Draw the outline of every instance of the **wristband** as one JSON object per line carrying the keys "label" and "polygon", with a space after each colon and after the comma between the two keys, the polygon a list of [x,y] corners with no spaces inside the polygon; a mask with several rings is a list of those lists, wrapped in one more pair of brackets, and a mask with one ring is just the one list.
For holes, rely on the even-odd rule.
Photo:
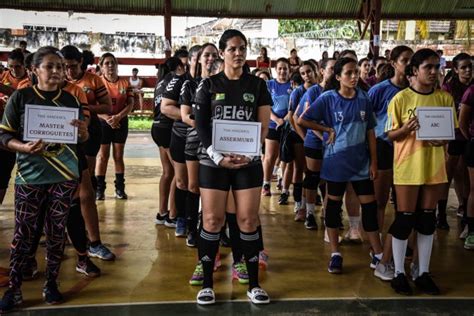
{"label": "wristband", "polygon": [[219,164],[224,158],[224,156],[220,153],[215,151],[212,145],[206,149],[206,151],[212,161],[218,166],[219,166]]}

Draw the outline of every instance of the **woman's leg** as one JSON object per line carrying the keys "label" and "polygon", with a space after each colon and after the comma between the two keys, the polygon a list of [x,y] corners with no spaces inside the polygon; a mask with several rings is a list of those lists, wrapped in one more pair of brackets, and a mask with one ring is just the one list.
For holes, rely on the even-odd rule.
{"label": "woman's leg", "polygon": [[[301,204],[303,193],[303,173],[306,168],[306,163],[305,159],[303,143],[294,143],[294,154],[295,158],[293,162],[294,167],[293,176],[293,196],[295,203],[295,208],[304,208],[305,206]],[[297,135],[293,137],[298,137]]]}
{"label": "woman's leg", "polygon": [[95,175],[97,179],[97,185],[96,200],[102,200],[105,198],[105,194],[106,184],[105,179],[107,168],[108,162],[110,155],[110,144],[101,144],[99,152],[97,156],[95,167]]}
{"label": "woman's leg", "polygon": [[125,143],[113,143],[113,156],[115,168],[115,194],[117,198],[122,199],[127,199],[128,197],[125,191],[125,182],[124,175],[125,171],[124,158],[124,151]]}
{"label": "woman's leg", "polygon": [[356,195],[352,186],[350,183],[348,183],[344,200],[349,219],[349,229],[345,235],[345,239],[358,243],[362,242],[362,238],[360,232],[360,204],[359,200]]}
{"label": "woman's leg", "polygon": [[188,190],[186,204],[186,215],[188,230],[188,235],[187,246],[194,246],[188,243],[190,236],[194,241],[196,240],[197,232],[198,219],[199,207],[200,195],[198,178],[199,170],[199,161],[195,160],[187,160],[186,162],[188,181]]}
{"label": "woman's leg", "polygon": [[271,195],[270,188],[270,183],[274,165],[279,155],[279,142],[275,140],[271,140],[267,138],[265,141],[265,160],[263,161],[264,179],[264,190],[263,194],[268,196]]}
{"label": "woman's leg", "polygon": [[474,249],[474,167],[468,167],[470,181],[471,185],[470,186],[470,190],[466,213],[467,211],[467,219],[466,219],[468,230],[468,236],[467,236],[464,244],[464,248],[470,250]]}
{"label": "woman's leg", "polygon": [[[306,196],[306,217],[307,219],[313,216],[314,220],[314,224],[316,224],[315,215],[315,211],[317,195],[317,191],[320,180],[320,174],[321,164],[322,160],[318,159],[314,159],[306,156],[306,162],[307,168],[303,184],[305,190]],[[317,228],[317,224],[312,227],[305,226],[306,228],[311,229]]]}

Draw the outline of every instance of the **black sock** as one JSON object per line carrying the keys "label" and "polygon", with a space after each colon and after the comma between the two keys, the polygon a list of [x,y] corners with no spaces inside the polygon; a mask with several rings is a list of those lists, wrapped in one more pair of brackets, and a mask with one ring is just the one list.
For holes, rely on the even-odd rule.
{"label": "black sock", "polygon": [[247,267],[249,278],[249,291],[256,287],[259,287],[258,279],[259,259],[259,234],[257,229],[255,232],[247,233],[241,231],[240,235],[242,247]]}
{"label": "black sock", "polygon": [[257,230],[259,234],[259,244],[258,249],[259,251],[263,251],[264,250],[263,235],[262,231],[262,227],[263,226],[259,225],[257,226]]}
{"label": "black sock", "polygon": [[190,232],[196,232],[197,230],[198,219],[199,203],[200,195],[189,191],[187,191],[186,206],[185,205],[186,212],[186,216],[188,228]]}
{"label": "black sock", "polygon": [[77,254],[78,258],[78,262],[85,262],[88,257],[87,254],[81,255],[82,254]]}
{"label": "black sock", "polygon": [[443,200],[438,200],[438,217],[446,217],[446,213],[447,203],[448,203],[447,199],[441,199]]}
{"label": "black sock", "polygon": [[214,263],[216,255],[218,250],[220,237],[220,233],[210,233],[201,228],[200,237],[198,240],[198,255],[203,267],[204,280],[203,281],[203,288],[213,288],[213,275]]}
{"label": "black sock", "polygon": [[294,183],[293,186],[293,197],[295,202],[301,202],[302,196],[303,187],[303,183]]}
{"label": "black sock", "polygon": [[97,184],[97,190],[100,191],[105,191],[106,185],[105,180],[105,176],[96,176]]}
{"label": "black sock", "polygon": [[94,191],[97,191],[97,182],[98,182],[96,177],[94,176],[92,176],[90,177],[92,186]]}
{"label": "black sock", "polygon": [[123,190],[125,189],[125,185],[124,174],[122,173],[116,173],[115,176],[115,186],[116,190]]}
{"label": "black sock", "polygon": [[186,214],[186,205],[187,195],[188,191],[179,189],[180,188],[176,187],[175,192],[175,202],[177,214],[178,219],[179,218],[185,218]]}
{"label": "black sock", "polygon": [[231,243],[232,254],[234,263],[242,261],[241,260],[243,255],[240,240],[240,232],[237,221],[236,216],[236,214],[230,213],[226,213],[226,216],[229,229],[229,236]]}
{"label": "black sock", "polygon": [[466,222],[468,226],[468,232],[470,233],[474,233],[474,217],[467,217],[466,220]]}
{"label": "black sock", "polygon": [[67,230],[72,243],[74,247],[79,254],[85,254],[87,251],[87,240],[85,227],[85,223],[81,212],[80,199],[76,197],[72,202],[69,212],[67,223]]}
{"label": "black sock", "polygon": [[91,241],[90,244],[91,247],[96,247],[102,244],[101,240],[100,239],[96,241]]}

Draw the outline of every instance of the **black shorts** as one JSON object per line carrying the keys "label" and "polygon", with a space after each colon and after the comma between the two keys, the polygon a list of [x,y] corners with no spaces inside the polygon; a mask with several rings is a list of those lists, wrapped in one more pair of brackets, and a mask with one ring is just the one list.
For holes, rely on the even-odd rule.
{"label": "black shorts", "polygon": [[198,159],[198,151],[200,143],[200,140],[198,136],[197,131],[193,128],[189,128],[188,131],[186,138],[185,151],[185,160],[190,161],[197,161]]}
{"label": "black shorts", "polygon": [[11,174],[16,162],[16,153],[0,149],[0,189],[7,189],[11,176]]}
{"label": "black shorts", "polygon": [[295,145],[299,144],[303,144],[304,142],[295,131],[291,130],[290,131],[289,130],[285,136],[285,132],[282,133],[282,138],[280,142],[280,157],[281,161],[288,163],[293,161],[295,158]]}
{"label": "black shorts", "polygon": [[120,122],[120,126],[118,129],[114,129],[108,124],[102,120],[100,121],[102,129],[102,133],[101,144],[108,145],[112,143],[123,144],[126,142],[128,135],[128,117],[124,117]]}
{"label": "black shorts", "polygon": [[171,132],[171,127],[167,128],[157,126],[157,125],[153,124],[151,130],[151,134],[154,141],[157,145],[158,147],[162,147],[166,149],[170,148]]}
{"label": "black shorts", "polygon": [[[365,179],[367,180],[351,181],[353,188],[357,196],[364,195],[374,195],[374,188],[373,181],[369,179]],[[327,181],[327,194],[335,196],[343,196],[346,190],[347,182],[337,182]]]}
{"label": "black shorts", "polygon": [[273,140],[280,142],[281,134],[281,129],[277,129],[269,128],[268,133],[266,137],[266,139]]}
{"label": "black shorts", "polygon": [[378,170],[392,170],[393,168],[394,152],[394,146],[389,143],[377,137],[376,142],[377,162],[377,166]]}
{"label": "black shorts", "polygon": [[79,171],[80,175],[81,175],[83,171],[88,169],[88,162],[85,153],[83,144],[78,144],[77,147],[77,151],[78,161]]}
{"label": "black shorts", "polygon": [[[465,158],[466,164],[469,168],[474,168],[474,140],[470,140],[472,141],[467,142],[467,146],[465,154]],[[473,185],[472,183],[471,185]]]}
{"label": "black shorts", "polygon": [[321,149],[316,149],[308,147],[304,147],[304,152],[306,157],[317,160],[322,160],[323,158],[323,150]]}
{"label": "black shorts", "polygon": [[178,136],[176,133],[172,132],[171,135],[170,147],[170,152],[172,160],[179,163],[186,163],[185,152],[186,139],[187,138]]}
{"label": "black shorts", "polygon": [[199,167],[199,184],[200,188],[221,190],[222,191],[251,189],[249,188],[261,187],[263,182],[263,170],[261,162],[241,169],[231,169],[210,167],[202,164]]}
{"label": "black shorts", "polygon": [[448,147],[447,151],[450,156],[460,156],[464,154],[465,154],[468,145],[468,141],[464,140],[453,140],[448,143]]}
{"label": "black shorts", "polygon": [[102,134],[102,130],[100,122],[98,118],[96,117],[91,117],[90,123],[88,127],[89,137],[89,138],[85,144],[84,149],[85,155],[88,156],[92,157],[96,157],[100,149]]}

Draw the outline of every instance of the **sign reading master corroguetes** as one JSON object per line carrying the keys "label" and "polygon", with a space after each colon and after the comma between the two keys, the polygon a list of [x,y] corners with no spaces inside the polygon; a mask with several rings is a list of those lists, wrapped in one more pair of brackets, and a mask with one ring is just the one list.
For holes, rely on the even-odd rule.
{"label": "sign reading master corroguetes", "polygon": [[24,127],[24,141],[34,141],[41,139],[46,142],[53,143],[77,143],[78,133],[77,127],[71,125],[72,120],[79,118],[79,109],[75,108],[45,106],[29,104],[25,104]]}
{"label": "sign reading master corroguetes", "polygon": [[243,155],[257,156],[260,155],[261,143],[260,139],[261,137],[261,123],[259,122],[236,121],[228,120],[213,120],[212,143],[215,151],[222,153],[231,153]]}
{"label": "sign reading master corroguetes", "polygon": [[416,136],[416,140],[451,140],[455,139],[455,129],[453,109],[452,107],[417,107],[416,112],[420,127],[417,131]]}

